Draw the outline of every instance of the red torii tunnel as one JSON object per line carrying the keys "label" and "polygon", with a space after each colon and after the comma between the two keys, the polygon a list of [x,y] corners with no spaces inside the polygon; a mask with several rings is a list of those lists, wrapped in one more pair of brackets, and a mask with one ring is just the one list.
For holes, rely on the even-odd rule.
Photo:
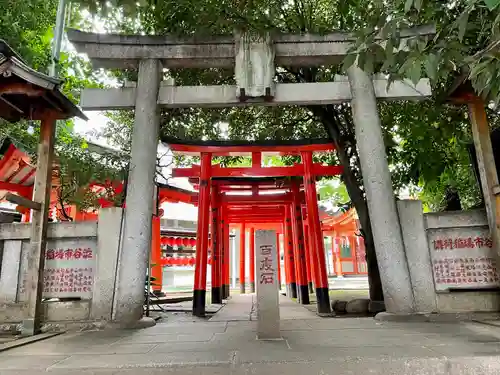
{"label": "red torii tunnel", "polygon": [[[193,315],[205,316],[207,265],[210,232],[212,255],[212,287],[211,291],[212,303],[221,303],[229,294],[229,225],[241,224],[240,255],[240,290],[245,293],[245,227],[250,227],[250,283],[253,290],[255,265],[254,230],[271,226],[280,229],[284,236],[285,273],[287,294],[305,304],[309,303],[309,280],[314,281],[318,314],[327,314],[331,312],[328,291],[328,282],[322,231],[319,217],[316,187],[316,178],[323,176],[339,175],[343,169],[339,166],[330,166],[313,162],[313,153],[333,152],[333,146],[329,140],[292,141],[229,142],[223,141],[186,141],[170,140],[166,141],[174,153],[201,157],[200,165],[193,165],[188,168],[173,168],[173,177],[187,177],[198,190],[198,218],[193,305]],[[245,156],[251,156],[253,164],[249,167],[224,167],[212,164],[213,158],[221,156]],[[269,154],[300,156],[301,162],[290,166],[263,166],[263,156]]]}

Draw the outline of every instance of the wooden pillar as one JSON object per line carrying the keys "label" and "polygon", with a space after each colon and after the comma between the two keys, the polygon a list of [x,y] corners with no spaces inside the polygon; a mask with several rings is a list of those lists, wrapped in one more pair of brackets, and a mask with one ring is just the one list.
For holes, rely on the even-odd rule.
{"label": "wooden pillar", "polygon": [[52,176],[52,164],[54,151],[55,133],[56,122],[54,118],[49,117],[41,121],[40,137],[37,154],[37,161],[33,201],[41,204],[41,208],[38,212],[33,209],[30,239],[30,251],[28,257],[28,266],[26,279],[27,283],[27,296],[28,300],[27,313],[27,318],[23,321],[22,328],[22,336],[31,336],[40,333],[41,327],[44,272],[49,210]]}
{"label": "wooden pillar", "polygon": [[287,271],[288,275],[287,288],[288,296],[291,298],[297,298],[296,273],[294,254],[293,238],[292,229],[292,224],[291,220],[292,216],[292,212],[291,205],[287,204],[285,207],[285,242],[284,246],[285,248],[284,253],[287,260]]}
{"label": "wooden pillar", "polygon": [[331,314],[331,308],[329,298],[329,290],[323,239],[319,217],[319,212],[317,200],[316,183],[316,179],[313,170],[313,160],[311,152],[302,152],[302,161],[304,165],[304,183],[307,207],[307,213],[310,229],[310,239],[311,249],[314,259],[314,272],[316,292],[317,302],[317,310],[318,314]]}
{"label": "wooden pillar", "polygon": [[334,237],[336,238],[332,238],[333,242],[334,249],[334,269],[337,277],[343,277],[342,270],[342,266],[340,258],[341,258],[341,249],[342,239],[338,237]]}
{"label": "wooden pillar", "polygon": [[241,294],[245,294],[245,266],[246,268],[245,261],[245,245],[246,229],[245,224],[241,224],[240,231],[240,265],[239,274],[240,288],[240,292]]}
{"label": "wooden pillar", "polygon": [[291,215],[292,223],[292,228],[294,248],[294,253],[297,281],[297,291],[299,298],[300,304],[310,304],[309,296],[306,263],[306,259],[304,241],[304,237],[302,221],[302,214],[301,203],[299,194],[300,192],[298,183],[294,182],[292,186],[293,202]]}
{"label": "wooden pillar", "polygon": [[211,300],[213,304],[222,304],[222,296],[221,274],[222,270],[221,268],[222,248],[221,244],[223,239],[220,237],[220,218],[219,195],[216,187],[212,186],[211,195],[212,212],[211,235],[212,262],[211,273]]}
{"label": "wooden pillar", "polygon": [[206,284],[207,272],[208,250],[208,240],[209,224],[210,220],[209,216],[210,202],[210,187],[211,165],[211,153],[202,153],[201,158],[201,166],[199,190],[198,217],[197,228],[196,251],[195,277],[194,282],[193,307],[193,315],[202,317],[205,315],[206,299]]}
{"label": "wooden pillar", "polygon": [[484,104],[481,99],[478,98],[469,104],[469,111],[473,137],[481,183],[488,219],[492,239],[497,253],[500,257],[500,193],[499,180],[495,163],[488,122]]}
{"label": "wooden pillar", "polygon": [[283,238],[283,254],[284,274],[285,295],[290,297],[290,290],[289,286],[290,282],[289,271],[289,266],[288,264],[289,260],[287,256],[287,247],[288,239],[287,237],[288,233],[286,227],[286,216],[282,224]]}
{"label": "wooden pillar", "polygon": [[230,250],[230,229],[226,213],[226,210],[224,210],[224,216],[225,214],[224,221],[224,260],[225,261],[224,268],[225,268],[224,275],[224,281],[223,279],[224,287],[224,299],[227,299],[230,295],[230,263],[231,259]]}
{"label": "wooden pillar", "polygon": [[355,235],[349,237],[349,241],[351,249],[351,253],[353,260],[353,270],[354,274],[358,274],[359,273],[358,269],[357,252],[358,251],[356,237]]}
{"label": "wooden pillar", "polygon": [[305,249],[306,263],[307,278],[308,282],[309,292],[310,294],[314,293],[314,289],[312,271],[311,253],[310,248],[310,242],[309,240],[310,236],[306,218],[303,212],[303,228]]}
{"label": "wooden pillar", "polygon": [[163,268],[161,262],[161,218],[154,215],[152,219],[152,232],[151,267],[151,275],[153,279],[152,283],[152,287],[153,291],[158,292],[162,292],[163,274]]}
{"label": "wooden pillar", "polygon": [[252,227],[249,232],[249,262],[250,262],[249,266],[249,271],[250,291],[251,293],[255,293],[255,229],[256,228]]}
{"label": "wooden pillar", "polygon": [[278,280],[278,286],[280,290],[281,288],[281,263],[280,244],[280,235],[278,232],[276,235],[276,240],[277,244],[276,249],[277,247],[277,254]]}

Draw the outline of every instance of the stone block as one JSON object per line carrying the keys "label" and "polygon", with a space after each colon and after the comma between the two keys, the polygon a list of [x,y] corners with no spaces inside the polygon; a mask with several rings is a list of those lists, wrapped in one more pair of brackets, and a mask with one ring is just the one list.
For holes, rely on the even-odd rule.
{"label": "stone block", "polygon": [[121,208],[109,208],[105,209],[101,209],[99,215],[97,244],[98,250],[96,269],[94,275],[94,285],[92,298],[91,315],[92,319],[109,321],[111,318],[115,285],[117,277],[117,265],[123,209]]}
{"label": "stone block", "polygon": [[349,314],[364,314],[368,313],[369,304],[369,300],[367,299],[354,299],[354,300],[347,302],[346,311]]}
{"label": "stone block", "polygon": [[17,293],[19,281],[19,277],[21,258],[22,240],[5,240],[3,244],[3,256],[0,257],[0,263],[1,267],[0,274],[0,300],[3,302],[15,303],[17,298]]}
{"label": "stone block", "polygon": [[43,311],[44,316],[47,321],[81,321],[89,319],[90,311],[90,301],[73,301],[71,302],[47,302],[43,304]]}
{"label": "stone block", "polygon": [[257,314],[258,318],[257,331],[257,339],[272,340],[281,339],[280,328],[280,314],[279,307],[278,286],[277,269],[278,265],[276,247],[276,232],[269,230],[257,230],[255,233],[255,243],[256,267],[257,273],[256,277],[257,285]]}
{"label": "stone block", "polygon": [[376,301],[370,300],[369,303],[368,308],[368,312],[371,313],[377,314],[385,311],[385,305],[384,301]]}
{"label": "stone block", "polygon": [[337,300],[335,300],[331,302],[332,310],[333,311],[338,314],[344,314],[346,313],[347,301]]}

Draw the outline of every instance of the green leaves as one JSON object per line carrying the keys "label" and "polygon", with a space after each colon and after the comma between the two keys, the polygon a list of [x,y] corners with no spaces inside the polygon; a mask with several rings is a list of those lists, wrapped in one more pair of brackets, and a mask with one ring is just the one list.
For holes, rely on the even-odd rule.
{"label": "green leaves", "polygon": [[490,11],[492,11],[497,8],[500,4],[500,0],[484,0],[484,2],[487,6]]}
{"label": "green leaves", "polygon": [[425,71],[428,77],[433,81],[435,81],[438,75],[438,56],[432,53],[427,56],[427,57],[424,63],[424,65]]}
{"label": "green leaves", "polygon": [[351,67],[355,62],[357,57],[357,54],[353,53],[349,53],[344,59],[342,69],[344,70],[342,71],[347,71],[347,69]]}

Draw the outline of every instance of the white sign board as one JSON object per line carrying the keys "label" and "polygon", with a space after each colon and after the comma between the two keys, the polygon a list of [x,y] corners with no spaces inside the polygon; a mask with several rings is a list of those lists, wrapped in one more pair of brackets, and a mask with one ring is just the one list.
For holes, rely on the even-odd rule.
{"label": "white sign board", "polygon": [[265,340],[276,339],[281,339],[280,328],[279,300],[278,289],[279,288],[277,274],[278,264],[277,260],[276,239],[276,232],[269,230],[257,230],[255,233],[255,243],[256,249],[255,254],[256,258],[257,310],[258,321],[257,330],[257,338]]}
{"label": "white sign board", "polygon": [[[66,239],[48,241],[46,250],[44,275],[43,284],[44,285],[43,294],[43,298],[72,298],[91,299],[94,280],[94,274],[96,263],[96,239],[88,238],[64,238]],[[25,300],[26,288],[27,255],[30,248],[27,243],[26,248],[23,248],[23,255],[19,291],[19,301]]]}
{"label": "white sign board", "polygon": [[500,282],[496,259],[488,227],[462,227],[460,228],[433,229],[427,231],[436,291],[445,291],[451,289],[474,289],[495,288],[500,286]]}

